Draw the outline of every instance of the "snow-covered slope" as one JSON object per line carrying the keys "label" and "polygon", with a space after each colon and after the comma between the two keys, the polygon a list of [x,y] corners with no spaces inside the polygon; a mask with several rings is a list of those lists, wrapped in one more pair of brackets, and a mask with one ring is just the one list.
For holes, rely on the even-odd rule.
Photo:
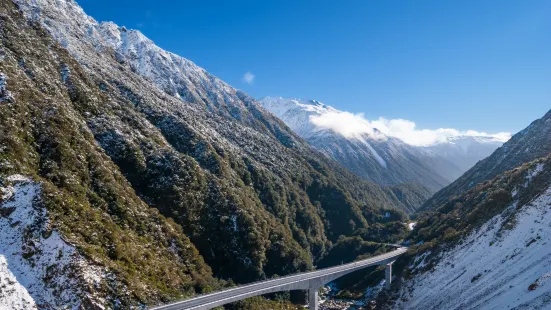
{"label": "snow-covered slope", "polygon": [[448,200],[437,209],[419,215],[417,224],[409,236],[411,244],[411,257],[403,261],[407,267],[398,274],[407,277],[395,299],[399,309],[551,309],[551,284],[549,280],[551,267],[551,155],[521,165]]}
{"label": "snow-covered slope", "polygon": [[[77,253],[76,249],[64,241],[58,232],[51,228],[45,209],[41,206],[39,201],[40,185],[23,176],[13,175],[6,178],[6,185],[0,189],[0,309],[44,309],[48,308],[78,309],[86,295],[85,288],[93,288],[99,286],[105,274],[101,269],[93,266]],[[88,296],[88,302],[92,302],[92,296]]]}
{"label": "snow-covered slope", "polygon": [[305,101],[306,100],[265,97],[260,100],[264,107],[281,119],[294,131],[323,153],[335,159],[351,171],[367,179],[385,185],[393,185],[409,182],[419,183],[433,190],[437,190],[454,180],[467,170],[479,160],[490,154],[503,143],[492,137],[478,137],[462,136],[451,138],[446,141],[429,146],[413,146],[405,143],[399,139],[387,136],[375,128],[368,133],[354,133],[355,128],[346,128],[347,124],[342,124],[343,129],[340,133],[323,126],[316,122],[319,117],[333,114],[346,113],[315,100]]}
{"label": "snow-covered slope", "polygon": [[0,310],[21,309],[37,309],[35,302],[29,294],[26,288],[18,282],[16,277],[10,270],[5,256],[0,255],[0,287],[2,288],[0,291]]}
{"label": "snow-covered slope", "polygon": [[[503,229],[504,222],[517,206],[513,204],[501,214],[494,217],[451,250],[440,253],[438,263],[428,271],[413,276],[411,280],[405,282],[401,290],[401,294],[396,306],[399,309],[551,309],[551,188],[548,188],[545,192],[516,212],[516,224],[510,229]],[[414,271],[425,267],[426,263],[421,256],[411,267]]]}

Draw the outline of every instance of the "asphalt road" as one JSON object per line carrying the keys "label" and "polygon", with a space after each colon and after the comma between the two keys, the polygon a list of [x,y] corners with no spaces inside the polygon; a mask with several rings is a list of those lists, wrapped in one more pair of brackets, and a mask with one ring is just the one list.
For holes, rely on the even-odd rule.
{"label": "asphalt road", "polygon": [[225,290],[196,297],[186,300],[154,308],[152,310],[182,310],[180,309],[197,310],[210,309],[214,307],[251,297],[275,292],[299,289],[308,289],[318,284],[318,287],[346,274],[365,268],[378,265],[386,264],[395,260],[408,250],[404,247],[400,247],[394,251],[364,260],[318,270],[254,283],[236,287]]}

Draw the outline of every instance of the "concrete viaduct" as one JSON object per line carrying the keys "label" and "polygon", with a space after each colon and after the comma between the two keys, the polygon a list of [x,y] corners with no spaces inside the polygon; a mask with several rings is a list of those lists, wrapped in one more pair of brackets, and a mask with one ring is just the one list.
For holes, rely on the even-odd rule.
{"label": "concrete viaduct", "polygon": [[260,295],[284,291],[299,290],[307,290],[309,293],[309,310],[318,310],[318,291],[320,287],[336,279],[345,275],[364,268],[380,265],[386,265],[385,275],[387,288],[390,287],[392,275],[392,264],[398,257],[406,252],[408,248],[400,247],[391,252],[367,259],[347,264],[293,275],[236,287],[222,291],[199,296],[191,299],[155,308],[152,310],[206,310],[229,303]]}

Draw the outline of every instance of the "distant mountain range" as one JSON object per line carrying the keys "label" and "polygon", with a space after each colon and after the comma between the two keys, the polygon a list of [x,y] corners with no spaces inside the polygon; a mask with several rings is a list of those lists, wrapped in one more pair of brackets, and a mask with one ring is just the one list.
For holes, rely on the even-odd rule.
{"label": "distant mountain range", "polygon": [[336,160],[351,171],[365,179],[370,180],[382,185],[397,185],[405,183],[417,183],[426,187],[429,191],[434,192],[445,186],[460,176],[477,162],[489,155],[504,142],[494,137],[476,136],[456,136],[429,146],[416,146],[410,145],[397,138],[388,136],[375,128],[374,133],[364,133],[347,136],[328,128],[320,127],[314,122],[313,118],[333,113],[344,113],[334,108],[315,100],[303,100],[266,97],[258,100],[264,107],[281,119],[294,131],[325,155]]}

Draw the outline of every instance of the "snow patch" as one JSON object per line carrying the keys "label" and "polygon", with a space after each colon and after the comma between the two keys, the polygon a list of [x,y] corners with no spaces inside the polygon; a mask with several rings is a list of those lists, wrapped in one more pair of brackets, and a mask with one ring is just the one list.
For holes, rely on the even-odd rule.
{"label": "snow patch", "polygon": [[51,230],[46,211],[39,202],[41,188],[39,184],[22,175],[12,175],[6,178],[7,185],[0,187],[2,202],[0,206],[0,270],[0,281],[10,283],[10,289],[6,290],[0,289],[0,302],[5,301],[17,309],[35,309],[37,304],[41,307],[72,309],[78,309],[83,298],[90,295],[84,291],[83,287],[96,287],[103,278],[103,271],[98,267],[92,266],[79,255],[74,247],[66,243],[56,230]]}
{"label": "snow patch", "polygon": [[231,222],[231,226],[233,231],[236,232],[239,230],[238,228],[237,215],[232,215],[230,216]]}
{"label": "snow patch", "polygon": [[543,171],[544,165],[543,163],[538,163],[534,169],[530,171],[526,177],[527,181],[530,181],[541,172]]}
{"label": "snow patch", "polygon": [[35,302],[29,294],[25,287],[20,284],[17,279],[10,270],[8,264],[6,257],[0,253],[0,310],[17,309],[38,309]]}
{"label": "snow patch", "polygon": [[361,138],[361,141],[365,144],[372,154],[376,160],[382,167],[387,168],[387,163],[365,139]]}
{"label": "snow patch", "polygon": [[13,102],[14,100],[10,92],[6,89],[7,85],[8,78],[4,73],[0,72],[0,103],[5,102]]}
{"label": "snow patch", "polygon": [[0,73],[0,92],[2,92],[6,90],[7,81],[7,77],[4,73]]}

